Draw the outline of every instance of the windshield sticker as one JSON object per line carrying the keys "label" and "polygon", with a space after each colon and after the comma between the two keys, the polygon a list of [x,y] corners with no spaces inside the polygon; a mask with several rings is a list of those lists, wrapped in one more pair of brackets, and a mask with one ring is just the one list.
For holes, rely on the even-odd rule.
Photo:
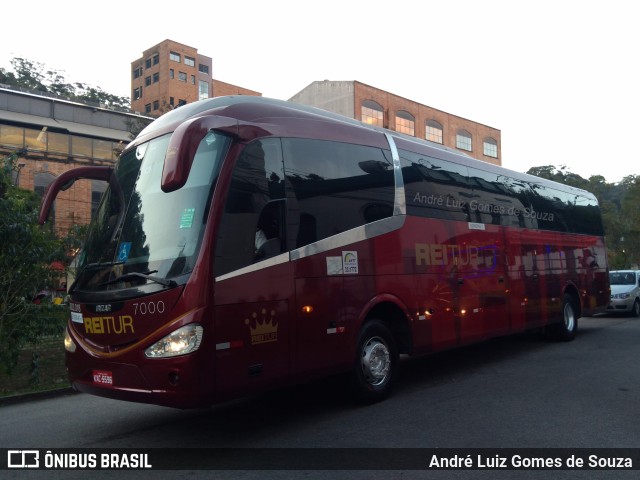
{"label": "windshield sticker", "polygon": [[180,229],[187,229],[192,227],[193,222],[195,214],[195,208],[185,208],[182,213],[180,221]]}
{"label": "windshield sticker", "polygon": [[131,249],[131,242],[122,242],[119,247],[118,251],[117,260],[120,262],[126,262],[129,256]]}

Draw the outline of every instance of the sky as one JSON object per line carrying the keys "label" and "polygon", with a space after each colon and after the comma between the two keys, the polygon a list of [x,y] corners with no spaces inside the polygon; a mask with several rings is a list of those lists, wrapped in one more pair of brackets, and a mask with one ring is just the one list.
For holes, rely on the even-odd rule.
{"label": "sky", "polygon": [[0,42],[0,67],[11,69],[11,58],[25,58],[62,73],[66,81],[85,83],[115,95],[131,97],[131,62],[141,57],[144,50],[169,39],[197,48],[199,53],[213,58],[213,78],[261,92],[263,96],[287,100],[316,80],[355,80],[429,106],[501,130],[502,166],[525,173],[530,167],[551,165],[585,177],[601,175],[609,182],[617,182],[627,175],[640,175],[640,157],[627,140],[640,133],[640,67],[640,31],[632,0],[550,0],[524,1],[505,0],[325,0],[314,2],[283,0],[204,1],[182,0],[177,3],[114,0],[104,3],[70,0],[49,1],[33,0],[26,2],[5,2],[2,8],[2,38]]}

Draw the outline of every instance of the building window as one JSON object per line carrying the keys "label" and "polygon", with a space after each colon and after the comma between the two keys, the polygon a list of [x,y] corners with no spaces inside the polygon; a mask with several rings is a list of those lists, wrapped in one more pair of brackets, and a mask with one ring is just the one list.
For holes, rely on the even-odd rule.
{"label": "building window", "polygon": [[186,105],[187,103],[187,101],[183,99],[179,99],[178,102],[178,106]]}
{"label": "building window", "polygon": [[498,158],[498,148],[496,140],[492,138],[486,138],[484,141],[483,145],[484,155],[489,157]]}
{"label": "building window", "polygon": [[175,75],[174,69],[170,69],[169,71],[169,75],[170,79],[174,79]]}
{"label": "building window", "polygon": [[472,136],[468,131],[464,130],[459,130],[456,136],[456,147],[460,149],[468,151],[472,151]]}
{"label": "building window", "polygon": [[184,59],[184,64],[189,66],[194,67],[195,65],[195,59],[191,57],[185,56]]}
{"label": "building window", "polygon": [[155,54],[153,57],[153,65],[157,65],[159,62],[159,54]]}
{"label": "building window", "polygon": [[169,105],[172,106],[174,106],[174,97],[170,97],[169,101]]}
{"label": "building window", "polygon": [[[54,175],[48,172],[40,172],[34,174],[34,191],[41,199],[46,191],[46,190],[50,183],[55,179]],[[55,226],[56,211],[55,204],[55,200],[50,211],[49,217],[49,221],[52,226]]]}
{"label": "building window", "polygon": [[107,183],[103,181],[97,180],[91,180],[91,218],[94,218],[100,203],[103,194],[106,189]]}
{"label": "building window", "polygon": [[72,156],[93,157],[93,144],[92,139],[84,137],[71,136]]}
{"label": "building window", "polygon": [[362,102],[361,113],[361,120],[366,123],[382,127],[384,126],[384,112],[382,106],[375,102],[370,100],[366,100]]}
{"label": "building window", "polygon": [[41,172],[34,174],[34,191],[41,199],[50,183],[54,180],[55,176],[48,172]]}
{"label": "building window", "polygon": [[158,83],[159,81],[159,73],[154,73],[153,76],[153,83]]}
{"label": "building window", "polygon": [[25,146],[33,150],[37,150],[44,151],[48,148],[46,147],[47,141],[47,127],[43,127],[43,129],[39,130],[25,128],[24,135],[25,142]]}
{"label": "building window", "polygon": [[195,75],[191,75],[191,84],[194,85],[196,84],[196,79]]}
{"label": "building window", "polygon": [[152,64],[152,60],[150,58],[145,60],[145,68],[149,69],[150,67],[151,69]]}
{"label": "building window", "polygon": [[5,125],[0,125],[0,144],[21,147],[24,145],[24,129],[20,127],[17,127]]}
{"label": "building window", "polygon": [[181,60],[180,54],[174,52],[170,52],[170,60],[178,62],[182,61]]}
{"label": "building window", "polygon": [[69,135],[65,134],[49,132],[47,133],[48,147],[48,151],[51,153],[63,154],[68,155],[69,151]]}
{"label": "building window", "polygon": [[145,113],[150,113],[151,111],[151,104],[146,104],[145,107]]}
{"label": "building window", "polygon": [[426,133],[425,138],[429,141],[441,144],[443,144],[443,129],[442,125],[438,122],[434,120],[428,120],[426,123]]}
{"label": "building window", "polygon": [[205,99],[209,98],[209,83],[205,81],[199,81],[199,100]]}
{"label": "building window", "polygon": [[155,100],[153,103],[153,110],[155,111],[159,110],[159,100]]}
{"label": "building window", "polygon": [[415,134],[415,118],[409,113],[405,111],[398,111],[396,114],[396,120],[395,118],[396,126],[396,131],[409,135],[414,136]]}
{"label": "building window", "polygon": [[137,67],[139,68],[134,69],[133,74],[133,78],[136,79],[142,76],[143,75],[143,71],[142,67]]}
{"label": "building window", "polygon": [[187,82],[187,74],[184,72],[179,72],[178,77],[179,81]]}
{"label": "building window", "polygon": [[199,72],[206,74],[209,74],[209,65],[199,64]]}
{"label": "building window", "polygon": [[113,145],[112,141],[93,139],[93,157],[98,159],[109,160],[114,160]]}
{"label": "building window", "polygon": [[142,87],[139,87],[134,89],[133,99],[136,100],[142,98]]}
{"label": "building window", "polygon": [[150,86],[151,84],[151,77],[149,76],[145,78],[145,86]]}

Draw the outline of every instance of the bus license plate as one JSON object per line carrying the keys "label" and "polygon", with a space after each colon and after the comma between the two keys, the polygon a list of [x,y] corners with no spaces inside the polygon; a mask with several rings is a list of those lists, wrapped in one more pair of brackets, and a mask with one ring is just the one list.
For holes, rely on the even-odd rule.
{"label": "bus license plate", "polygon": [[113,386],[113,376],[112,372],[108,371],[94,370],[93,373],[93,383],[106,386]]}

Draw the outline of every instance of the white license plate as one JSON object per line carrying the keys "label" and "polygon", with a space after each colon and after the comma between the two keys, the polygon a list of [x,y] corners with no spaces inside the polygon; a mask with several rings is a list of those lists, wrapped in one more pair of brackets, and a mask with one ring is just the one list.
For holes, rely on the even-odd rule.
{"label": "white license plate", "polygon": [[111,371],[93,370],[93,383],[106,386],[113,386],[113,375]]}

